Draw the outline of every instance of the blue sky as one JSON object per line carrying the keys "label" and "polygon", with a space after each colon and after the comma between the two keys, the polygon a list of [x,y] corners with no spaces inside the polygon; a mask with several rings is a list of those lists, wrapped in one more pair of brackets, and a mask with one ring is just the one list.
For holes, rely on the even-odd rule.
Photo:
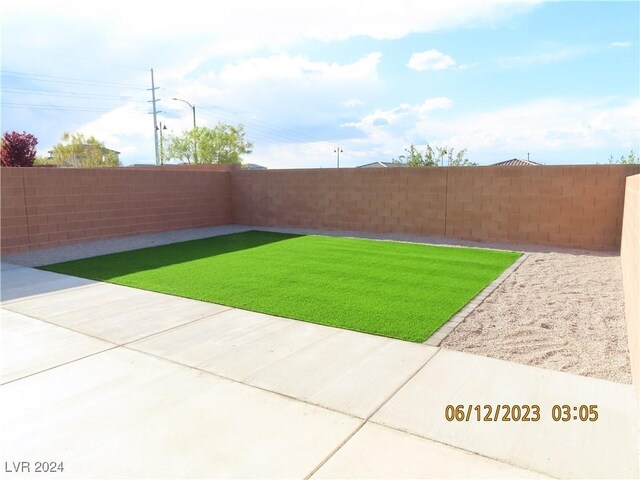
{"label": "blue sky", "polygon": [[640,150],[639,2],[512,2],[503,0],[432,2],[312,0],[300,3],[287,0],[222,2],[156,2],[153,10],[147,2],[52,2],[26,0],[2,7],[2,130],[28,131],[38,136],[40,154],[57,142],[64,131],[78,131],[93,135],[120,152],[124,164],[154,162],[153,122],[149,112],[149,67],[155,70],[161,121],[175,134],[191,125],[190,109],[170,98],[179,97],[196,104],[199,125],[212,125],[219,121],[243,123],[255,148],[245,160],[272,168],[334,167],[336,146],[342,147],[341,166],[352,166],[399,156],[408,145],[447,145],[456,149],[467,148],[469,158],[483,165],[530,154],[532,159],[547,164],[606,163],[609,157]]}

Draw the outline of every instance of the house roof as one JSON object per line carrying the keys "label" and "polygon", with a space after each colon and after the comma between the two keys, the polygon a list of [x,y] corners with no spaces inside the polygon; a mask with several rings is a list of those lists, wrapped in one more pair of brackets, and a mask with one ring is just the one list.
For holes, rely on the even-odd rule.
{"label": "house roof", "polygon": [[508,160],[504,161],[493,164],[490,166],[539,166],[543,164],[529,160],[515,158]]}
{"label": "house roof", "polygon": [[355,168],[389,168],[400,167],[404,166],[403,164],[395,163],[391,162],[378,161],[374,162],[358,166]]}
{"label": "house roof", "polygon": [[248,163],[243,165],[244,166],[248,169],[253,170],[265,170],[268,168],[261,165],[256,164],[252,163]]}

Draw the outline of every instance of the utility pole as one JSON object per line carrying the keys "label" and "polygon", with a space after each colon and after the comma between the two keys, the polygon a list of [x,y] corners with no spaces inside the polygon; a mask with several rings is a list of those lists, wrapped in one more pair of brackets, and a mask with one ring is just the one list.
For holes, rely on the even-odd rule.
{"label": "utility pole", "polygon": [[530,155],[528,151],[527,155],[527,159],[529,162]]}
{"label": "utility pole", "polygon": [[157,114],[160,113],[156,108],[156,103],[161,99],[156,99],[155,92],[159,87],[155,87],[154,78],[153,67],[151,70],[151,89],[146,90],[151,90],[152,94],[152,100],[148,102],[152,103],[152,109],[154,128],[154,135],[155,157],[156,165],[160,164],[159,150],[158,145],[158,135],[157,118]]}
{"label": "utility pole", "polygon": [[334,153],[338,154],[337,155],[337,168],[340,168],[340,153],[343,153],[343,150],[338,146],[334,149]]}

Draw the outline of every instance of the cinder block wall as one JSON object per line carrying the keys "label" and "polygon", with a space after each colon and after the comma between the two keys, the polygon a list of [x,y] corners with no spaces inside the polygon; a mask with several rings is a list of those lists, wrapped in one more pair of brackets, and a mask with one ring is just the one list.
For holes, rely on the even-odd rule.
{"label": "cinder block wall", "polygon": [[402,232],[426,235],[439,235],[468,240],[522,243],[601,250],[618,250],[620,246],[625,178],[640,171],[639,165],[585,166],[419,168],[232,171],[232,218],[235,223],[256,225],[358,230],[377,232]]}
{"label": "cinder block wall", "polygon": [[479,241],[497,241],[616,251],[620,246],[625,178],[640,172],[640,166],[601,166],[489,167],[285,170],[248,171],[226,166],[103,169],[1,168],[2,253],[6,253],[119,236],[229,223],[407,233],[450,237]]}
{"label": "cinder block wall", "polygon": [[449,169],[447,204],[447,236],[479,241],[499,241],[604,250],[617,250],[620,246],[625,180],[627,176],[640,172],[640,166],[608,165],[588,166],[500,167],[469,167]]}
{"label": "cinder block wall", "polygon": [[289,170],[237,171],[232,174],[233,218],[235,223],[269,226],[281,226],[357,230],[376,232],[412,232],[428,235],[445,235],[446,171],[442,169],[393,169],[318,169],[314,170]]}
{"label": "cinder block wall", "polygon": [[635,175],[627,178],[626,185],[621,253],[625,305],[625,309],[632,374],[639,414],[640,414],[640,175]]}
{"label": "cinder block wall", "polygon": [[231,219],[230,172],[223,171],[153,168],[74,169],[64,168],[1,168],[0,172],[1,194],[0,212],[1,222],[1,252],[7,253],[135,234],[227,224]]}

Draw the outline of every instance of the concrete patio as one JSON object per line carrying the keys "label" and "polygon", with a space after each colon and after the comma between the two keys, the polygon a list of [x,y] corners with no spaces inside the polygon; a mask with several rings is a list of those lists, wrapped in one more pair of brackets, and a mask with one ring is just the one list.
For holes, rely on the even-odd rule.
{"label": "concrete patio", "polygon": [[[2,264],[1,444],[2,462],[64,461],[64,476],[79,478],[419,478],[637,478],[637,433],[631,386],[563,373],[438,348],[315,325],[242,310],[56,274],[10,264]],[[540,404],[540,422],[447,422],[443,414],[447,404]],[[595,422],[553,422],[550,408],[555,404],[598,404],[599,419]]]}

